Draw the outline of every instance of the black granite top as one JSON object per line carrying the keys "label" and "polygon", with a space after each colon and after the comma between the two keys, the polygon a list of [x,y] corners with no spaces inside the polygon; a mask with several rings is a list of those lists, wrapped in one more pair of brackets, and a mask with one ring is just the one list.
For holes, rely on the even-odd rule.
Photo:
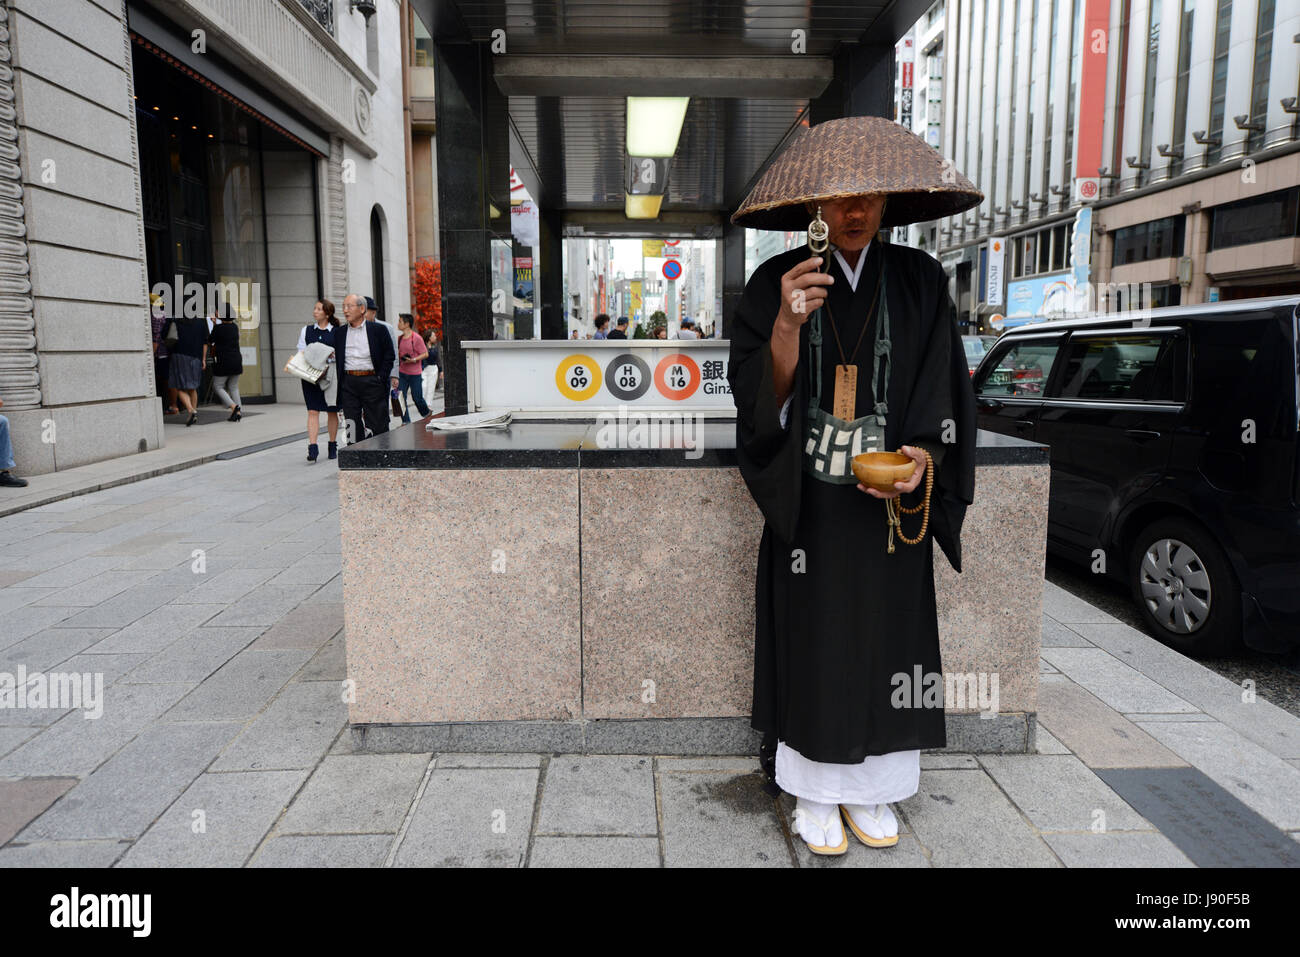
{"label": "black granite top", "polygon": [[[735,420],[721,420],[704,424],[698,437],[693,423],[674,429],[657,422],[661,434],[648,433],[643,437],[630,432],[618,435],[616,425],[587,420],[542,421],[518,419],[505,429],[432,432],[420,420],[339,450],[340,469],[437,469],[514,468],[735,467]],[[1048,446],[979,429],[977,433],[976,465],[1047,464]]]}

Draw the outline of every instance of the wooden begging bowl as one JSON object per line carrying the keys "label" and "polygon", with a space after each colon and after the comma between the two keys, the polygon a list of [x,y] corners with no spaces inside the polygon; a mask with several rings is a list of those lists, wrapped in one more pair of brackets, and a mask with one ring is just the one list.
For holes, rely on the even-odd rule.
{"label": "wooden begging bowl", "polygon": [[912,476],[916,464],[912,458],[899,452],[879,451],[860,454],[852,459],[852,469],[854,474],[863,485],[881,492],[894,492],[894,481],[906,481]]}

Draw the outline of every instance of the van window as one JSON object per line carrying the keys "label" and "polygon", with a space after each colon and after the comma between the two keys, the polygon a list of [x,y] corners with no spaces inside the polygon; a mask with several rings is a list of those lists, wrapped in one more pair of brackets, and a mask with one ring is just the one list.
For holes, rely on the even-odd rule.
{"label": "van window", "polygon": [[1063,338],[1035,338],[1010,342],[992,359],[986,359],[978,371],[974,385],[976,394],[991,396],[1023,396],[1042,397]]}
{"label": "van window", "polygon": [[1116,401],[1181,401],[1185,396],[1185,346],[1182,337],[1172,334],[1145,335],[1096,335],[1072,337],[1057,393],[1059,397]]}

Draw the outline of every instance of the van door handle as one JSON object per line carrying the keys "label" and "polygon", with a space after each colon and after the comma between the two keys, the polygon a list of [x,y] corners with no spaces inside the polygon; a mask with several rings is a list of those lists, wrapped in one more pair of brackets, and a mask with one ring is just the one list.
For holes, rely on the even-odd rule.
{"label": "van door handle", "polygon": [[1131,437],[1140,442],[1144,442],[1159,438],[1161,433],[1156,431],[1137,429],[1129,429],[1124,431],[1127,436]]}
{"label": "van door handle", "polygon": [[1015,424],[1022,429],[1032,428],[1034,424],[1034,419],[1015,419]]}

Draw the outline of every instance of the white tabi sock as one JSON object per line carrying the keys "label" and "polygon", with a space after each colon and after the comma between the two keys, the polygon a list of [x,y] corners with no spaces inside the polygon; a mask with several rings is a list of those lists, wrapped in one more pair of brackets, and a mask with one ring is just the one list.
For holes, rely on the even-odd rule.
{"label": "white tabi sock", "polygon": [[845,804],[844,806],[856,826],[872,838],[882,839],[898,836],[898,822],[888,804],[864,805]]}
{"label": "white tabi sock", "polygon": [[843,841],[843,828],[837,805],[817,803],[799,797],[796,801],[796,807],[792,825],[792,829],[811,845],[824,846],[838,847]]}

